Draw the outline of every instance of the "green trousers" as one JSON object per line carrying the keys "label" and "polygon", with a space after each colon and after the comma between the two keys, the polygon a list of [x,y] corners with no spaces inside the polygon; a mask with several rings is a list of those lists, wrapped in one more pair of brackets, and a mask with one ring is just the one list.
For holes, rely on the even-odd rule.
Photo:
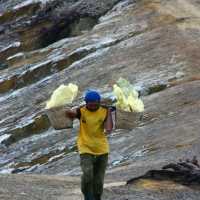
{"label": "green trousers", "polygon": [[108,154],[99,155],[97,156],[89,154],[81,154],[80,156],[80,160],[81,168],[83,173],[81,179],[81,190],[84,195],[85,199],[86,200],[100,200],[102,195],[103,191],[104,178],[107,165],[108,161]]}

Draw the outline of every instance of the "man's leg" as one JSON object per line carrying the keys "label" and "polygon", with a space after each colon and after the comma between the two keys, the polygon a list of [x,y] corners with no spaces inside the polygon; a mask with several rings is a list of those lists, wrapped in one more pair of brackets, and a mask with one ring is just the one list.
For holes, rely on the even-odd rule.
{"label": "man's leg", "polygon": [[108,154],[103,154],[105,155],[96,156],[96,159],[94,165],[94,186],[93,190],[95,199],[93,200],[101,200],[101,196],[103,192],[103,188],[104,180],[105,173],[108,161]]}
{"label": "man's leg", "polygon": [[81,168],[83,173],[81,179],[81,190],[84,196],[84,200],[94,200],[93,195],[93,163],[93,156],[89,154],[81,154],[80,157],[80,162]]}

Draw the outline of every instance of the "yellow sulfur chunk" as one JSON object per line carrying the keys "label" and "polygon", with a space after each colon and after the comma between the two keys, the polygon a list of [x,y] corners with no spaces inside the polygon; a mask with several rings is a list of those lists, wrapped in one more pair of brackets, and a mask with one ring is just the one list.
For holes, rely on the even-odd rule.
{"label": "yellow sulfur chunk", "polygon": [[54,107],[61,106],[72,103],[75,98],[76,98],[78,91],[78,86],[74,84],[70,83],[67,86],[63,84],[58,87],[53,93],[49,101],[47,101],[46,108],[47,109]]}
{"label": "yellow sulfur chunk", "polygon": [[117,82],[117,84],[122,90],[124,95],[127,97],[131,94],[134,98],[138,98],[138,93],[135,89],[134,86],[129,83],[129,81],[121,77],[120,77]]}
{"label": "yellow sulfur chunk", "polygon": [[138,92],[134,89],[133,85],[130,84],[126,79],[120,78],[117,82],[117,84],[114,84],[113,87],[113,92],[116,97],[117,101],[116,103],[116,107],[125,111],[134,112],[143,112],[144,110],[144,105],[141,99],[138,98]]}
{"label": "yellow sulfur chunk", "polygon": [[141,99],[137,98],[135,98],[131,95],[130,95],[127,100],[128,104],[130,108],[130,111],[135,112],[143,112],[144,110],[144,105]]}
{"label": "yellow sulfur chunk", "polygon": [[113,92],[115,95],[117,99],[117,101],[116,106],[121,109],[123,110],[127,110],[128,108],[127,102],[124,94],[121,88],[119,87],[115,84],[113,87]]}

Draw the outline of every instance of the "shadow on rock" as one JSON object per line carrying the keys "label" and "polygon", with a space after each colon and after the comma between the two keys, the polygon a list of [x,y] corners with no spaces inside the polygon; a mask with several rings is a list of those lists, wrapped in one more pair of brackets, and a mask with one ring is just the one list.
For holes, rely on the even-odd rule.
{"label": "shadow on rock", "polygon": [[177,163],[171,163],[164,166],[163,166],[161,170],[151,170],[146,173],[143,175],[138,177],[132,178],[127,181],[127,184],[132,184],[136,182],[137,180],[142,179],[164,180],[168,180],[176,182],[180,184],[187,185],[187,186],[200,185],[200,166],[196,157],[195,155],[191,160],[189,159],[187,159],[184,161],[180,159]]}

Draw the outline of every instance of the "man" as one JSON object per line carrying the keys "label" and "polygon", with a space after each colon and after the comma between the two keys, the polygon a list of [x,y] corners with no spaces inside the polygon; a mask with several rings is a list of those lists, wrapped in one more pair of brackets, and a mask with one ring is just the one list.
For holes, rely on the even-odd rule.
{"label": "man", "polygon": [[84,196],[84,200],[101,200],[101,196],[103,192],[104,176],[108,161],[109,146],[106,135],[112,131],[113,125],[111,110],[108,108],[101,106],[101,96],[97,91],[91,90],[86,93],[84,100],[85,100],[86,104],[75,111],[67,111],[67,116],[71,118],[78,118],[80,121],[80,126],[78,138],[77,143],[80,156],[80,162],[81,168],[83,173],[81,179],[81,190]]}

